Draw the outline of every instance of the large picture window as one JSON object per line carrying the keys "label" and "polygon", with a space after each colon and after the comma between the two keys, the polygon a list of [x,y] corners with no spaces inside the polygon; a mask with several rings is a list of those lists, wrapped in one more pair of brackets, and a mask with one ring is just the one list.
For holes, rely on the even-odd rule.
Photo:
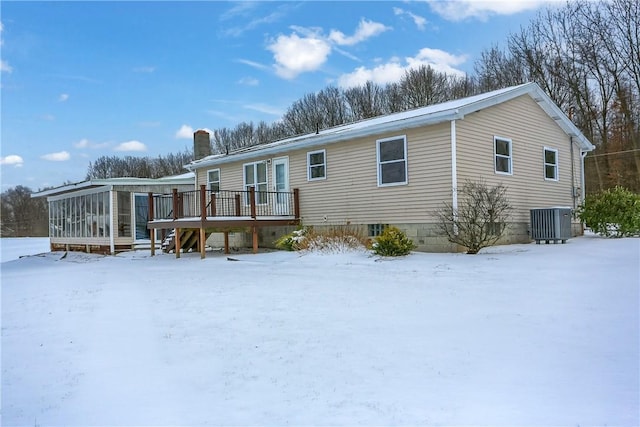
{"label": "large picture window", "polygon": [[308,181],[326,179],[326,150],[317,150],[319,151],[307,152],[307,169]]}
{"label": "large picture window", "polygon": [[407,184],[408,180],[407,173],[407,152],[406,135],[378,140],[377,142],[378,186],[400,185]]}
{"label": "large picture window", "polygon": [[247,205],[251,204],[249,194],[250,188],[254,188],[256,195],[256,204],[267,204],[267,167],[266,162],[259,162],[255,163],[244,164],[244,190],[247,192],[245,198],[245,204]]}
{"label": "large picture window", "polygon": [[494,146],[495,168],[495,172],[501,174],[505,174],[512,175],[512,141],[509,139],[497,137],[494,137]]}
{"label": "large picture window", "polygon": [[544,172],[546,180],[551,180],[558,181],[558,150],[545,147],[544,150]]}

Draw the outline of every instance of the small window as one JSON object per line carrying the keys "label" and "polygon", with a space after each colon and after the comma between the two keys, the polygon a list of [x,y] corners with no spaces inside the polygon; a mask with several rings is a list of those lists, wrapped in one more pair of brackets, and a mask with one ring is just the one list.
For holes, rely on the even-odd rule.
{"label": "small window", "polygon": [[220,169],[215,169],[213,170],[209,170],[207,173],[207,187],[209,191],[214,192],[219,192],[220,190]]}
{"label": "small window", "polygon": [[546,180],[551,180],[558,181],[558,150],[544,147],[544,172]]}
{"label": "small window", "polygon": [[378,179],[378,186],[398,185],[407,184],[408,180],[407,175],[407,151],[406,136],[401,136],[378,140],[377,143]]}
{"label": "small window", "polygon": [[308,181],[326,179],[326,150],[318,150],[320,151],[307,152],[307,165]]}
{"label": "small window", "polygon": [[501,174],[505,174],[512,175],[512,143],[510,139],[494,137],[495,172]]}
{"label": "small window", "polygon": [[385,229],[388,225],[386,224],[368,224],[368,236],[371,237],[375,237],[380,236]]}

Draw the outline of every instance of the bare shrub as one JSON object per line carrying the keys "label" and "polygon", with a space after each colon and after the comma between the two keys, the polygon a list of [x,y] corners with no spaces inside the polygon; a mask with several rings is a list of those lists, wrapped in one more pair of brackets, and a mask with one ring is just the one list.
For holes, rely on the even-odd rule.
{"label": "bare shrub", "polygon": [[477,254],[482,248],[494,245],[503,235],[512,209],[506,196],[507,188],[501,184],[491,188],[483,181],[473,182],[467,180],[459,193],[459,202],[456,210],[450,202],[444,202],[444,207],[435,212],[438,219],[438,227],[442,234],[446,236],[449,241],[467,248],[467,254]]}

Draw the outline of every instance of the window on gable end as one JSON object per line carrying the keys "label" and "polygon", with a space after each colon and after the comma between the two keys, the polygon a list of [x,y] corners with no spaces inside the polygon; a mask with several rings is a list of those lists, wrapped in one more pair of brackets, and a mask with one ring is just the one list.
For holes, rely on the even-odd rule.
{"label": "window on gable end", "polygon": [[512,175],[512,141],[509,139],[497,137],[494,137],[494,158],[495,172],[499,174],[503,174]]}
{"label": "window on gable end", "polygon": [[400,136],[378,140],[377,141],[378,186],[402,185],[408,183],[407,168],[407,147],[406,136]]}
{"label": "window on gable end", "polygon": [[543,157],[544,164],[544,172],[545,180],[551,180],[558,181],[558,150],[550,148],[544,147],[544,159]]}

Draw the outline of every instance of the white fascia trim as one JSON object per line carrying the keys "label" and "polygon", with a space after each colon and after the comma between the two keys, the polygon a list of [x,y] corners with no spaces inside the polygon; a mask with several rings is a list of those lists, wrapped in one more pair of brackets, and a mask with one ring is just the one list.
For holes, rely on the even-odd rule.
{"label": "white fascia trim", "polygon": [[[457,108],[426,115],[406,118],[369,126],[362,126],[360,122],[335,129],[328,129],[323,136],[322,131],[319,135],[313,134],[295,138],[289,142],[285,141],[274,143],[244,152],[222,156],[217,155],[213,158],[199,160],[184,166],[191,171],[206,167],[278,154],[304,148],[308,149],[314,147],[387,132],[402,131],[407,129],[449,121],[455,119],[464,118]],[[356,125],[357,129],[348,129]]]}
{"label": "white fascia trim", "polygon": [[107,186],[94,187],[83,190],[68,192],[61,194],[51,196],[47,197],[47,201],[54,201],[66,199],[91,194],[106,192],[113,190],[113,186]]}
{"label": "white fascia trim", "polygon": [[69,193],[89,187],[103,187],[107,186],[111,188],[114,186],[134,186],[139,185],[150,186],[173,185],[185,185],[193,183],[195,180],[194,176],[189,178],[165,179],[137,178],[125,178],[97,179],[71,184],[31,194],[31,198],[50,196],[62,193]]}

